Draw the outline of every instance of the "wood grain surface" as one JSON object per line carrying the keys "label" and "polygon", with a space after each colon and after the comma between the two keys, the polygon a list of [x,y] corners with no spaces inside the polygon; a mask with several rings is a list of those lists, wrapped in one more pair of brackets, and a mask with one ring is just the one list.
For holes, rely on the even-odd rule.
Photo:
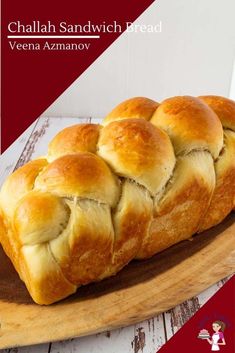
{"label": "wood grain surface", "polygon": [[[234,271],[234,237],[235,231],[233,226],[234,216],[230,216],[224,223],[207,234],[196,236],[192,242],[188,241],[174,247],[148,261],[134,262],[115,277],[99,283],[90,285],[79,290],[77,294],[62,302],[48,308],[44,307],[39,307],[32,303],[23,284],[19,279],[5,255],[0,254],[0,348],[55,340],[104,330],[106,332],[85,337],[21,348],[6,349],[1,352],[23,353],[60,352],[115,352],[154,353],[221,287],[226,279],[218,281]],[[33,158],[46,153],[47,145],[56,132],[69,125],[79,122],[87,122],[89,119],[61,118],[41,118],[18,139],[8,152],[1,156],[0,183],[16,168]],[[112,328],[127,325],[135,322],[139,322],[125,328],[114,329]],[[218,282],[204,292],[200,292],[214,282]],[[65,328],[73,326],[65,335]],[[98,323],[99,327],[94,325],[94,321]],[[163,310],[163,314],[155,315]],[[172,278],[171,285],[168,278]],[[91,121],[98,122],[97,118]]]}
{"label": "wood grain surface", "polygon": [[[133,261],[117,275],[106,280],[80,288],[75,295],[54,305],[48,306],[40,306],[33,303],[26,289],[2,251],[0,255],[1,268],[0,273],[0,297],[1,329],[0,348],[12,346],[32,344],[86,335],[136,323],[165,311],[190,298],[222,278],[234,272],[235,268],[235,232],[234,215],[231,215],[220,225],[209,231],[196,236],[190,241],[182,242],[146,261]],[[141,343],[141,330],[139,330],[139,339]]]}

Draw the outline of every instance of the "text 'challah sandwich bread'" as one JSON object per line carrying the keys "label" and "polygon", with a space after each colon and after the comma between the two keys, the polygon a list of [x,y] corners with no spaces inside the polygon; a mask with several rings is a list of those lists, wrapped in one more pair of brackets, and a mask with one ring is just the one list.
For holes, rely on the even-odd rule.
{"label": "text 'challah sandwich bread'", "polygon": [[81,124],[69,127],[58,133],[50,143],[47,156],[30,162],[17,170],[7,178],[0,192],[0,241],[36,303],[49,304],[64,298],[74,292],[80,286],[113,275],[133,259],[147,258],[164,249],[220,222],[231,212],[235,204],[235,103],[229,99],[213,96],[206,96],[198,98],[184,96],[170,98],[159,104],[147,98],[134,98],[121,103],[104,120],[103,125],[93,124]]}

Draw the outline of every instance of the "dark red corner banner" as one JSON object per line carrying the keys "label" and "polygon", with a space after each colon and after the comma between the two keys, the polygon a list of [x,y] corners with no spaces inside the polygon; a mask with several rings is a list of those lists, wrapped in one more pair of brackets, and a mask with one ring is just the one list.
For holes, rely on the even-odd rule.
{"label": "dark red corner banner", "polygon": [[[209,353],[215,351],[223,353],[235,353],[235,275],[204,305],[158,352],[161,353]],[[207,339],[198,338],[198,335],[201,330],[207,330],[211,338],[217,341],[218,334],[213,337],[214,331],[211,325],[216,321],[221,321],[226,325],[223,334],[226,345],[218,345],[214,344],[214,346],[208,343]],[[222,343],[221,338],[217,343]]]}
{"label": "dark red corner banner", "polygon": [[[20,0],[2,0],[2,127],[2,153],[57,97],[78,77],[82,74],[85,70],[121,33],[102,33],[99,39],[93,40],[88,51],[71,51],[62,50],[58,51],[40,50],[14,50],[10,48],[8,36],[15,33],[9,33],[8,26],[10,22],[19,21],[24,24],[30,24],[34,21],[45,23],[50,22],[57,25],[61,22],[73,24],[86,24],[89,19],[93,24],[110,23],[114,21],[125,27],[126,22],[133,22],[155,0],[102,0],[96,1],[86,0],[82,1],[74,0]],[[30,39],[11,39],[11,42],[24,43]],[[59,39],[59,43],[70,41],[67,39]],[[45,39],[29,40],[35,43]],[[99,85],[95,80],[94,76],[94,84]],[[42,34],[38,30],[37,34]],[[57,32],[53,35],[61,34]],[[28,35],[33,33],[24,33]]]}

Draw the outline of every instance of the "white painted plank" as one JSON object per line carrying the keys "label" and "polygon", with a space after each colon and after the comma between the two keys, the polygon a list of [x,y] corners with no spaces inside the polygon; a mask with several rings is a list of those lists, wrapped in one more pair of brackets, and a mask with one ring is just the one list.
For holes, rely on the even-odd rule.
{"label": "white painted plank", "polygon": [[34,147],[32,152],[29,159],[33,159],[37,157],[45,155],[47,152],[48,145],[49,143],[52,139],[58,132],[66,127],[76,124],[89,122],[89,118],[51,118],[45,117],[47,118],[41,117],[40,120],[37,131],[34,133],[38,135],[38,138],[36,135],[36,141],[35,143],[35,138],[33,135],[32,139],[34,142]]}
{"label": "white painted plank", "polygon": [[[32,159],[46,154],[48,144],[55,134],[61,130],[65,127],[70,126],[74,124],[80,123],[84,123],[90,121],[90,118],[55,118],[43,117],[34,122],[7,150],[0,156],[0,184],[1,186],[6,177],[10,174],[16,169],[23,165]],[[98,122],[95,118],[94,123]]]}
{"label": "white painted plank", "polygon": [[1,353],[48,353],[49,351],[49,343],[44,344],[29,346],[25,347],[15,348],[0,350]]}
{"label": "white painted plank", "polygon": [[133,353],[139,352],[146,353],[155,353],[165,342],[164,324],[162,315],[142,322],[138,324],[96,335],[64,341],[52,343],[51,349],[51,353],[73,353],[77,352],[82,353]]}
{"label": "white painted plank", "polygon": [[88,122],[91,119],[85,118],[59,118],[41,117],[38,123],[36,128],[33,132],[28,141],[22,154],[17,166],[18,167],[33,159],[47,154],[48,145],[52,138],[60,131],[64,128],[75,124]]}
{"label": "white painted plank", "polygon": [[0,156],[0,186],[4,180],[14,169],[17,162],[20,157],[23,150],[29,138],[37,124],[37,120],[36,120],[9,148],[2,154]]}
{"label": "white painted plank", "polygon": [[223,279],[217,283],[207,289],[198,295],[198,299],[199,299],[200,306],[204,305],[223,285],[233,276],[231,275]]}
{"label": "white painted plank", "polygon": [[188,300],[172,309],[164,313],[166,329],[166,333],[167,339],[168,340],[186,323],[191,316],[195,314],[195,313],[200,307],[198,297],[195,297],[190,300]]}
{"label": "white painted plank", "polygon": [[188,300],[172,309],[164,313],[166,329],[167,340],[169,340],[191,317],[211,298],[223,285],[231,276],[224,279],[213,285],[201,293],[197,296],[189,300]]}

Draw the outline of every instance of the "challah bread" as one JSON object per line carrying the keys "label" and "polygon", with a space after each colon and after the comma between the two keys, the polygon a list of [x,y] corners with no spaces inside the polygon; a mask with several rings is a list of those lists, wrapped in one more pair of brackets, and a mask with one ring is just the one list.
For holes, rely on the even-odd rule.
{"label": "challah bread", "polygon": [[35,302],[41,304],[51,304],[75,292],[77,287],[113,275],[134,258],[146,258],[182,240],[189,238],[196,233],[220,223],[234,207],[235,191],[235,102],[221,97],[209,96],[197,98],[184,96],[171,98],[159,104],[149,99],[141,97],[130,99],[120,104],[104,119],[103,126],[96,124],[82,124],[69,127],[58,133],[50,143],[46,157],[29,162],[9,176],[2,187],[0,194],[0,242],[28,289]]}
{"label": "challah bread", "polygon": [[235,186],[235,105],[233,101],[226,98],[213,96],[202,96],[201,99],[212,108],[219,118],[223,126],[224,139],[223,137],[224,144],[223,148],[218,158],[216,159],[214,164],[216,176],[216,185],[212,197],[209,208],[205,216],[201,221],[199,230],[202,231],[211,227],[221,222],[224,218],[231,210],[235,204],[235,194],[234,190]]}

